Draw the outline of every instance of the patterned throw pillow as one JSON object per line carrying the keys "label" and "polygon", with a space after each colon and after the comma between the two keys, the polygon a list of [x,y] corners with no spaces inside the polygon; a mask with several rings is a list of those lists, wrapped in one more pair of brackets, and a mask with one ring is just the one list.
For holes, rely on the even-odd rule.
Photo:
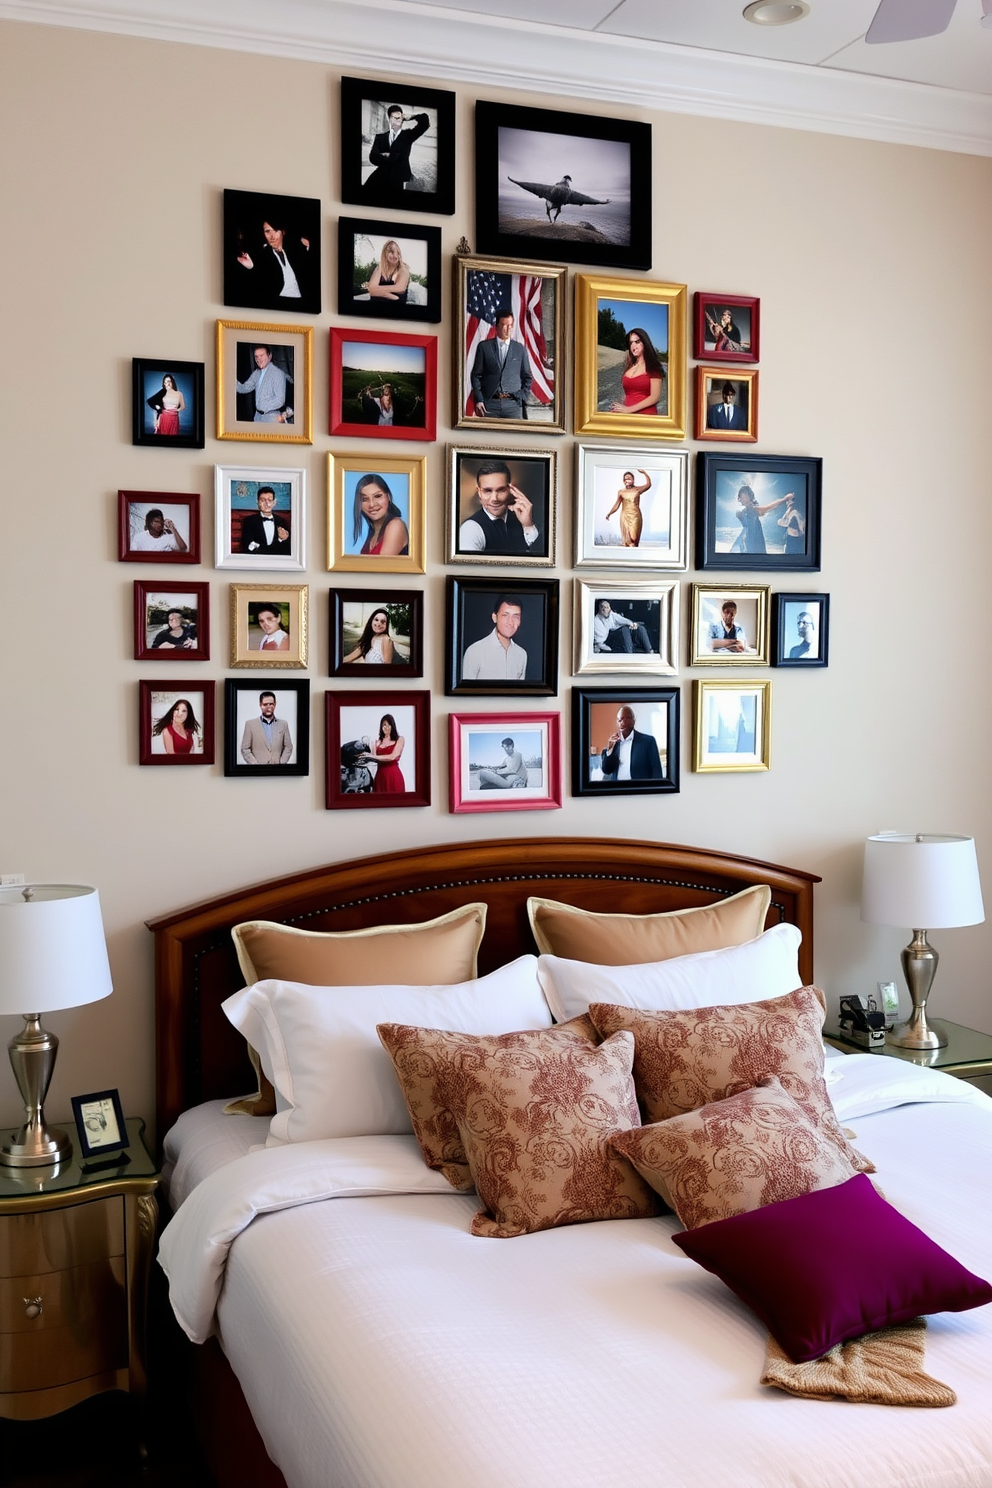
{"label": "patterned throw pillow", "polygon": [[681,1116],[616,1135],[610,1142],[675,1210],[683,1225],[689,1229],[844,1182],[852,1175],[852,1165],[817,1129],[775,1076],[766,1077],[755,1087]]}
{"label": "patterned throw pillow", "polygon": [[821,992],[806,986],[784,996],[762,1002],[679,1011],[647,1012],[611,1004],[592,1003],[589,1014],[604,1039],[624,1029],[635,1035],[634,1078],[645,1124],[663,1121],[756,1086],[764,1077],[775,1075],[817,1129],[849,1163],[852,1171],[873,1172],[875,1167],[849,1144],[834,1115],[825,1084],[822,1033],[824,1010]]}
{"label": "patterned throw pillow", "polygon": [[[386,1022],[376,1027],[380,1039],[393,1063],[410,1115],[412,1125],[428,1166],[441,1172],[455,1188],[464,1191],[473,1188],[472,1176],[452,1107],[461,1105],[481,1058],[478,1036]],[[506,1033],[484,1041],[493,1056],[518,1054],[543,1055],[554,1051],[560,1043],[574,1041],[595,1047],[600,1041],[590,1018],[586,1014],[552,1028]]]}

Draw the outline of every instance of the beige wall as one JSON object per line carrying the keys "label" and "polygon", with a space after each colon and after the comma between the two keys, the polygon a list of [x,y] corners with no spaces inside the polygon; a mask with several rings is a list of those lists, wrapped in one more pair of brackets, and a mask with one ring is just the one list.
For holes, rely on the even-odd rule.
{"label": "beige wall", "polygon": [[[116,991],[105,1003],[48,1019],[64,1041],[48,1111],[65,1113],[71,1093],[119,1085],[128,1111],[151,1114],[153,1103],[152,961],[143,919],[252,880],[364,852],[492,834],[623,834],[735,850],[819,872],[817,975],[833,997],[899,974],[897,951],[908,935],[861,926],[857,910],[861,838],[882,826],[975,833],[992,893],[992,838],[987,780],[986,573],[990,534],[985,385],[992,321],[986,274],[992,230],[992,161],[660,113],[654,119],[655,276],[699,287],[762,297],[761,449],[824,456],[824,571],[785,585],[832,594],[831,666],[825,671],[773,673],[773,766],[768,775],[704,777],[689,772],[689,674],[684,671],[683,788],[677,797],[566,801],[561,813],[466,818],[447,815],[443,678],[443,423],[429,458],[428,686],[433,693],[433,807],[353,815],[323,810],[321,697],[327,678],[325,531],[327,312],[317,324],[315,447],[292,458],[310,469],[314,710],[312,775],[264,782],[223,779],[222,767],[169,771],[137,767],[136,679],[155,670],[131,660],[133,568],[116,563],[116,489],[199,490],[204,498],[205,566],[168,574],[211,581],[214,660],[189,675],[225,676],[227,575],[212,570],[212,464],[241,454],[208,438],[204,452],[145,450],[130,446],[129,379],[132,355],[204,359],[211,388],[214,322],[220,314],[220,192],[225,186],[321,197],[325,211],[324,304],[332,305],[337,176],[337,79],[326,66],[8,23],[0,47],[4,218],[4,582],[6,629],[0,871],[96,883],[101,891]],[[992,926],[937,933],[942,962],[935,997],[941,1013],[992,1031],[987,972]],[[458,214],[440,221],[446,258],[472,226],[472,93],[460,97]],[[572,437],[562,439],[562,579],[572,550]],[[450,307],[446,272],[439,409],[448,414]],[[570,595],[564,594],[562,708],[568,736]],[[0,1071],[0,1116],[17,1117],[13,1080]]]}

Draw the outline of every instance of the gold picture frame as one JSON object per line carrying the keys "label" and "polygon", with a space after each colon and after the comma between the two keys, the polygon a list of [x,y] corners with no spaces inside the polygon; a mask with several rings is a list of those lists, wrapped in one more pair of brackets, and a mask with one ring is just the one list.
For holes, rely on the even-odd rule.
{"label": "gold picture frame", "polygon": [[[685,285],[576,274],[575,279],[575,325],[574,432],[619,438],[681,440],[686,436],[687,383],[686,351],[687,290]],[[637,390],[622,388],[625,346],[636,330],[650,343],[643,353],[648,364],[655,349],[662,373],[658,405],[663,405],[662,413],[626,412],[618,406],[621,396],[637,404]],[[644,395],[651,396],[650,373]]]}
{"label": "gold picture frame", "polygon": [[[733,584],[715,585],[693,583],[691,591],[691,612],[689,666],[752,666],[769,664],[770,587],[766,585]],[[725,606],[734,606],[732,613],[725,612]]]}
{"label": "gold picture frame", "polygon": [[[313,329],[309,326],[218,320],[216,328],[216,399],[218,439],[289,444],[313,444]],[[257,354],[263,347],[269,351],[268,360],[263,363]]]}
{"label": "gold picture frame", "polygon": [[746,772],[767,771],[770,767],[770,729],[771,681],[698,680],[694,680],[694,735],[693,768],[695,772]]}
{"label": "gold picture frame", "polygon": [[[306,668],[308,659],[308,585],[283,585],[231,584],[230,591],[231,667],[273,669]],[[272,626],[270,620],[260,616],[262,611],[278,614],[278,626]]]}
{"label": "gold picture frame", "polygon": [[[425,572],[426,456],[386,457],[376,449],[353,454],[328,454],[328,570],[369,574]],[[395,514],[374,520],[363,508],[362,492],[374,491],[373,481],[384,488]],[[387,552],[363,552],[374,535]],[[405,534],[405,552],[387,551]],[[391,534],[386,529],[397,520],[401,526]]]}

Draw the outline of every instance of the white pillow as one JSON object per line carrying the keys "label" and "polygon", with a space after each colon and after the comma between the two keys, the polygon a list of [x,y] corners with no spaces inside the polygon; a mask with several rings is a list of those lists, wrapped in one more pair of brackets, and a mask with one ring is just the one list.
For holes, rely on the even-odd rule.
{"label": "white pillow", "polygon": [[262,1065],[285,1109],[278,1110],[270,1125],[266,1146],[334,1137],[402,1134],[412,1131],[407,1108],[391,1061],[375,1033],[379,1022],[399,1022],[464,1033],[491,1034],[550,1027],[552,1020],[537,979],[537,957],[526,955],[485,977],[453,985],[417,986],[314,986],[268,978],[234,994],[222,1004],[227,1017],[259,1053]]}
{"label": "white pillow", "polygon": [[803,985],[797,962],[802,933],[792,924],[781,924],[740,945],[653,962],[623,966],[602,966],[543,954],[538,961],[538,978],[555,1019],[562,1022],[586,1012],[592,1002],[612,1003],[642,1010],[667,1011],[755,1002],[788,994]]}

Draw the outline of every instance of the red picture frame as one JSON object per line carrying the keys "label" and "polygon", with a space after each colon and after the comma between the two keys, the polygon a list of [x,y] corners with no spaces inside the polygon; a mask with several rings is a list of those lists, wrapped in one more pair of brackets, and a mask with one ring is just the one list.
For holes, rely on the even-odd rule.
{"label": "red picture frame", "polygon": [[[215,761],[215,699],[216,683],[212,680],[203,681],[193,678],[139,680],[139,764],[143,766],[182,766],[213,765]],[[189,751],[170,752],[163,739],[164,729],[156,729],[168,716],[177,702],[185,702],[196,720],[193,744]]]}
{"label": "red picture frame", "polygon": [[[326,809],[365,809],[428,806],[430,802],[430,692],[383,689],[371,691],[350,690],[325,692],[326,726]],[[406,741],[401,755],[387,773],[374,757],[383,716],[389,714],[396,723],[396,737]],[[380,789],[375,789],[376,779],[380,779]]]}
{"label": "red picture frame", "polygon": [[[208,660],[210,655],[209,585],[205,583],[161,582],[134,580],[134,658],[138,660],[177,662]],[[176,609],[182,615],[181,634],[171,634],[168,616]],[[174,604],[167,604],[171,596]]]}
{"label": "red picture frame", "polygon": [[[178,493],[118,490],[118,560],[125,562],[183,564],[198,564],[200,560],[200,493]],[[166,536],[164,521],[161,535],[146,528],[146,521],[156,511],[161,512],[165,521],[172,521],[179,530],[179,539],[186,544],[185,551],[178,546],[159,548],[153,545],[162,535]],[[134,546],[136,540],[148,541],[149,546],[145,548]],[[147,538],[140,538],[147,531]]]}
{"label": "red picture frame", "polygon": [[[697,291],[694,295],[694,358],[699,361],[744,364],[757,363],[760,359],[760,301],[757,297]],[[730,313],[730,324],[724,322],[725,311]],[[740,333],[736,338],[727,334],[735,329]],[[730,340],[730,345],[720,345],[725,340]]]}
{"label": "red picture frame", "polygon": [[449,715],[449,809],[453,814],[487,812],[561,809],[562,799],[560,716],[557,712],[498,712],[488,713],[453,713]]}
{"label": "red picture frame", "polygon": [[[435,441],[436,435],[437,389],[437,336],[335,327],[330,328],[330,390],[329,431],[331,435],[410,441]],[[390,388],[386,411],[392,413],[393,423],[379,423],[386,400],[383,389]],[[379,356],[375,356],[375,347],[384,348]]]}

